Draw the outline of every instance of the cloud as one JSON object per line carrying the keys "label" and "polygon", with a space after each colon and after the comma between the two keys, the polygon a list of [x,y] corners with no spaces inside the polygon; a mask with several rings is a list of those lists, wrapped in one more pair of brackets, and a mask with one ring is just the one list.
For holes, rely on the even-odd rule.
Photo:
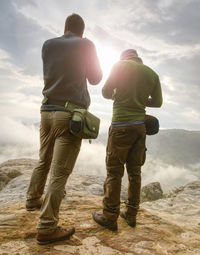
{"label": "cloud", "polygon": [[171,190],[179,187],[193,181],[198,180],[199,176],[197,171],[197,173],[193,173],[192,171],[185,168],[175,167],[172,165],[167,165],[159,161],[153,161],[153,166],[152,163],[151,158],[150,161],[147,161],[142,170],[142,181],[143,185],[146,185],[152,182],[160,182],[164,192],[167,192]]}
{"label": "cloud", "polygon": [[[159,66],[160,71],[162,74],[169,75],[174,79],[179,82],[186,84],[187,84],[191,87],[192,86],[200,86],[199,79],[199,75],[198,73],[200,69],[200,47],[196,52],[192,53],[191,51],[191,55],[178,58],[172,57],[174,58],[169,57],[163,58]],[[185,72],[182,71],[185,70]]]}
{"label": "cloud", "polygon": [[[0,163],[1,163],[9,159],[24,158],[29,158],[38,159],[39,151],[39,131],[37,126],[33,125],[26,125],[19,121],[4,116],[1,123],[0,144],[1,155],[0,153]],[[142,168],[142,181],[143,185],[156,181],[160,182],[165,192],[185,184],[191,181],[197,180],[199,177],[199,172],[198,170],[199,164],[192,166],[188,169],[165,164],[158,159],[153,158],[147,153],[147,159],[145,164]],[[90,145],[87,140],[83,140],[81,148],[75,167],[74,171],[81,174],[102,176],[106,177],[106,166],[105,162],[106,150],[106,145],[107,135],[104,133],[109,130],[102,130],[99,139],[93,141]],[[127,185],[127,174],[125,169],[125,175],[123,180],[125,185]],[[105,140],[103,145],[102,140]],[[110,123],[103,123],[107,125]]]}
{"label": "cloud", "polygon": [[91,29],[91,32],[95,39],[100,41],[100,43],[104,43],[104,47],[107,43],[107,45],[112,45],[113,48],[119,52],[123,49],[127,47],[127,42],[124,40],[120,39],[112,34],[108,32],[101,27],[97,25],[96,25],[92,31]]}
{"label": "cloud", "polygon": [[0,44],[0,48],[9,53],[10,58],[14,64],[22,68],[23,72],[27,74],[41,74],[42,67],[41,62],[41,54],[40,50],[44,41],[49,38],[53,37],[53,34],[36,23],[33,19],[25,17],[16,7],[13,1],[8,0],[4,0],[0,2],[1,9],[0,24],[0,31],[1,37]]}
{"label": "cloud", "polygon": [[23,158],[38,158],[39,142],[39,136],[38,129],[33,125],[26,125],[21,122],[21,121],[13,119],[9,117],[1,117],[1,121],[0,144],[0,163],[10,159]]}
{"label": "cloud", "polygon": [[23,121],[28,121],[37,122],[39,119],[39,112],[40,104],[42,100],[41,92],[42,86],[43,81],[39,75],[34,75],[36,76],[25,74],[23,73],[22,68],[12,63],[12,59],[6,51],[0,50],[0,77],[2,86],[0,88],[0,99],[1,117],[9,116],[10,118],[19,119]]}
{"label": "cloud", "polygon": [[121,19],[120,23],[118,25],[118,29],[128,30],[134,33],[138,36],[143,34],[146,38],[150,38],[156,37],[166,41],[171,44],[188,45],[200,43],[199,42],[200,37],[198,25],[200,21],[200,18],[198,10],[200,6],[199,0],[185,0],[181,1],[181,2],[177,0],[173,1],[148,1],[144,0],[138,1],[126,1],[126,8],[124,8],[124,3],[121,1],[115,1],[111,1],[112,5],[115,5],[114,9],[120,9]]}
{"label": "cloud", "polygon": [[12,119],[8,117],[3,117],[1,120],[1,126],[0,141],[1,145],[7,145],[7,144],[11,145],[15,145],[15,144],[20,146],[20,144],[32,145],[38,143],[39,139],[38,135],[38,131],[36,127],[34,125],[30,125],[28,126],[19,121]]}
{"label": "cloud", "polygon": [[162,107],[158,109],[156,108],[146,108],[147,113],[158,117],[160,124],[161,128],[176,128],[192,130],[200,130],[200,125],[199,121],[200,115],[199,106],[200,108],[197,91],[199,90],[191,87],[190,91],[184,84],[180,83],[176,83],[175,81],[171,80],[173,85],[173,90],[170,91],[169,86],[167,83],[162,84],[163,90],[163,103]]}
{"label": "cloud", "polygon": [[186,0],[180,1],[177,0],[173,1],[169,1],[168,5],[166,1],[154,1],[153,4],[148,1],[144,1],[149,10],[159,13],[159,18],[157,23],[155,19],[151,22],[147,22],[142,28],[142,32],[147,34],[150,36],[158,36],[164,40],[166,40],[170,43],[174,44],[185,45],[198,44],[200,39],[199,28],[200,18],[199,14],[200,2],[197,0]]}
{"label": "cloud", "polygon": [[[21,0],[16,1],[2,0],[0,4],[1,11],[0,22],[0,32],[2,36],[0,42],[0,77],[2,86],[0,88],[1,95],[0,100],[1,111],[3,115],[29,121],[32,117],[32,122],[39,121],[39,108],[42,97],[41,93],[43,85],[42,76],[41,46],[45,40],[63,33],[64,22],[67,15],[76,12],[83,16],[86,22],[86,28],[85,35],[94,41],[101,53],[107,46],[112,49],[119,55],[124,48],[136,48],[146,64],[153,68],[159,75],[162,83],[164,99],[164,103],[162,109],[147,109],[147,111],[159,117],[162,127],[170,127],[194,129],[200,129],[198,118],[200,105],[198,97],[199,91],[199,70],[200,56],[199,31],[198,27],[199,21],[198,9],[200,3],[196,0],[165,0],[161,1],[133,0],[124,1],[116,0],[99,1],[95,0],[82,1],[78,0],[72,1],[45,1],[33,0],[29,1]],[[91,111],[106,121],[110,121],[112,110],[112,102],[101,98],[101,86],[89,88],[92,100]],[[106,79],[111,67],[105,66],[107,72],[104,71],[104,80]]]}
{"label": "cloud", "polygon": [[82,145],[81,150],[78,157],[75,168],[79,173],[92,175],[103,176],[107,175],[106,174],[105,161],[105,155],[106,149],[105,151],[105,146],[101,144],[96,144],[95,142],[91,144],[88,143],[88,141],[84,141]]}

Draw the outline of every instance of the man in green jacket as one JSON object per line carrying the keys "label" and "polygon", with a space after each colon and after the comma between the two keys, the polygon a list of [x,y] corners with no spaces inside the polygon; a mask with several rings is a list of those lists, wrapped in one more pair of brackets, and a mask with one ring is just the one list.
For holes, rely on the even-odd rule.
{"label": "man in green jacket", "polygon": [[[104,186],[103,213],[93,212],[93,219],[99,224],[113,231],[117,230],[117,220],[119,215],[126,220],[129,225],[133,227],[136,225],[136,216],[139,208],[141,183],[141,166],[145,163],[146,151],[145,141],[146,139],[146,131],[144,122],[145,116],[145,107],[161,107],[162,103],[162,96],[161,87],[158,75],[150,68],[143,63],[135,50],[131,49],[123,51],[119,61],[114,65],[108,78],[101,92],[105,98],[114,100],[113,107],[113,112],[112,123],[109,130],[109,135],[107,145],[106,159],[107,175]],[[120,212],[120,202],[121,182],[124,172],[124,165],[126,165],[129,183],[128,190],[128,197],[125,209]]]}

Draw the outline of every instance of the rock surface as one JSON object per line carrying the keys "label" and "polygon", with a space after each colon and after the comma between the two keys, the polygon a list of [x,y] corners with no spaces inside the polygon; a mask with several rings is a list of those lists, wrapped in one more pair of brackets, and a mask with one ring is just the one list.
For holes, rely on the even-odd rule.
{"label": "rock surface", "polygon": [[37,245],[35,238],[35,227],[37,223],[39,212],[27,212],[24,208],[24,203],[20,202],[3,205],[0,210],[0,226],[1,230],[0,237],[0,254],[51,254],[74,254],[81,255],[85,254],[92,255],[106,255],[137,254],[150,255],[193,254],[199,254],[200,250],[200,242],[199,229],[197,228],[193,231],[184,227],[184,228],[163,218],[158,214],[153,214],[142,208],[139,213],[138,218],[138,223],[136,228],[129,227],[123,219],[119,218],[118,223],[119,229],[117,233],[107,230],[93,222],[91,214],[94,210],[100,210],[102,201],[101,197],[88,195],[84,196],[73,195],[69,197],[67,202],[62,203],[60,214],[60,225],[67,226],[75,225],[76,233],[70,240],[56,243],[50,245],[42,246]]}
{"label": "rock surface", "polygon": [[[8,201],[16,202],[20,200],[25,200],[26,193],[29,183],[31,174],[33,169],[37,164],[37,160],[29,159],[18,159],[14,160],[9,160],[4,163],[0,165],[0,171],[6,168],[7,172],[11,172],[15,168],[21,175],[11,181],[7,185],[1,192],[0,200],[0,204],[5,203]],[[103,183],[105,178],[103,177],[84,175],[74,173],[69,177],[66,188],[67,193],[81,194],[85,194],[102,195],[103,193]],[[122,196],[126,192],[123,187]]]}
{"label": "rock surface", "polygon": [[133,254],[152,255],[196,255],[200,253],[200,181],[191,183],[173,192],[169,197],[152,202],[142,203],[138,216],[136,228],[132,228],[120,217],[118,221],[118,232],[114,233],[98,225],[92,220],[91,213],[96,210],[101,210],[102,206],[102,197],[95,195],[91,195],[94,191],[101,194],[100,183],[100,179],[94,176],[88,176],[84,178],[80,176],[70,178],[67,188],[67,195],[62,203],[60,211],[60,225],[67,226],[75,225],[76,233],[70,240],[56,243],[50,245],[40,246],[35,242],[36,229],[35,229],[39,215],[39,211],[31,212],[27,212],[24,207],[25,191],[30,177],[31,171],[37,161],[24,160],[8,161],[6,164],[12,168],[15,164],[19,166],[18,170],[24,174],[12,180],[8,184],[0,193],[0,255],[5,255],[12,254],[16,255],[41,254],[58,254],[62,255],[66,254],[87,255],[129,255]]}
{"label": "rock surface", "polygon": [[0,191],[13,179],[22,174],[21,173],[17,168],[20,166],[18,166],[18,164],[16,169],[15,167],[11,167],[5,163],[3,164],[1,164],[0,169]]}
{"label": "rock surface", "polygon": [[[8,182],[3,184],[2,188],[5,187],[1,192],[0,200],[0,204],[9,201],[17,202],[20,199],[25,199],[26,193],[30,179],[31,174],[33,169],[37,164],[37,160],[29,159],[17,159],[15,160],[9,160],[0,165],[0,172],[4,173],[13,174],[13,178],[15,172],[17,178],[14,179],[9,178]],[[88,175],[83,175],[73,172],[70,176],[67,183],[66,189],[67,193],[73,193],[83,195],[81,194],[103,195],[103,184],[106,178],[102,176]],[[127,196],[127,187],[122,184],[121,197],[122,200],[126,200]],[[0,176],[0,184],[1,182],[1,174]],[[4,180],[2,177],[2,181]]]}
{"label": "rock surface", "polygon": [[154,182],[144,186],[141,191],[141,197],[143,201],[152,201],[160,199],[163,197],[163,192],[161,186],[159,182]]}
{"label": "rock surface", "polygon": [[[189,231],[197,231],[195,232],[200,233],[200,181],[196,181],[188,184],[177,189],[170,194],[168,198],[157,200],[152,203],[148,202],[142,204],[142,207],[148,209],[151,213],[155,213],[159,212],[159,216],[168,220],[173,223],[185,228]],[[190,236],[189,232],[186,235]]]}

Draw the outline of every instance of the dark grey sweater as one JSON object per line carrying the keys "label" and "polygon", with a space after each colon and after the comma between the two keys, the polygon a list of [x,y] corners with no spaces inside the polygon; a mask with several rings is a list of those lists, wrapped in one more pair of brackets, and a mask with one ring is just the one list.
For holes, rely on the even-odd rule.
{"label": "dark grey sweater", "polygon": [[64,35],[60,37],[51,39],[46,41],[43,46],[42,51],[43,68],[44,84],[43,95],[48,98],[47,103],[41,106],[41,111],[52,110],[56,109],[54,105],[64,106],[67,100],[71,102],[87,109],[90,104],[90,98],[87,87],[87,79],[93,86],[99,83],[102,77],[102,72],[99,63],[94,44],[90,40],[79,37],[69,31]]}

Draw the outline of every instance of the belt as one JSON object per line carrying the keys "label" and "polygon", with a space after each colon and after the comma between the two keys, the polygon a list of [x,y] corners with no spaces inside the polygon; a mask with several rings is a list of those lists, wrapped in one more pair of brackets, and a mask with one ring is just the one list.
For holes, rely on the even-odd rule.
{"label": "belt", "polygon": [[73,112],[74,109],[85,109],[83,107],[79,106],[68,101],[65,103],[65,109],[71,112]]}
{"label": "belt", "polygon": [[47,106],[53,109],[55,108],[59,110],[64,110],[68,111],[73,112],[74,109],[83,109],[85,108],[78,105],[72,103],[68,101],[64,104],[59,102],[59,101],[54,100],[50,100],[46,97],[45,96],[42,102],[42,105],[49,105]]}
{"label": "belt", "polygon": [[129,126],[133,125],[144,124],[144,120],[135,120],[135,121],[121,122],[112,121],[114,122],[110,123],[114,126],[120,127],[121,126]]}

